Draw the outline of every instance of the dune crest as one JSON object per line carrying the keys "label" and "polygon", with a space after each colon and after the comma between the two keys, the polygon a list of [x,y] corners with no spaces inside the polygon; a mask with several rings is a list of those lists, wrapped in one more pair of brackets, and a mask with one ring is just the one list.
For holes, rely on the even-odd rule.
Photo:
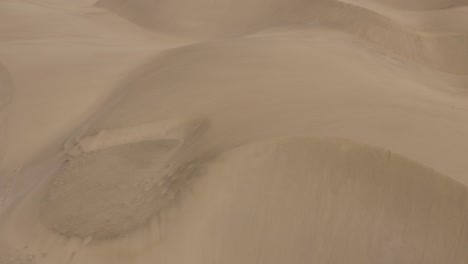
{"label": "dune crest", "polygon": [[468,264],[468,139],[468,0],[29,0],[1,0],[0,5],[0,264],[240,264],[312,263],[317,264]]}
{"label": "dune crest", "polygon": [[464,6],[468,5],[468,0],[417,0],[413,1],[401,0],[375,0],[376,2],[380,2],[388,5],[402,9],[421,10],[429,10],[447,8],[455,7]]}
{"label": "dune crest", "polygon": [[[166,30],[206,38],[243,35],[282,25],[312,23],[353,34],[387,49],[391,52],[437,69],[458,74],[468,74],[468,49],[465,43],[468,38],[468,28],[463,24],[468,16],[468,9],[444,10],[440,2],[412,1],[414,11],[409,13],[407,9],[395,9],[392,5],[402,6],[403,2],[393,1],[339,0],[294,1],[272,0],[238,1],[168,1],[140,0],[136,1],[100,0],[95,5],[107,8],[140,25],[156,31]],[[449,8],[457,3],[449,4],[444,1]],[[441,10],[430,10],[440,6]],[[467,5],[468,2],[459,1]]]}
{"label": "dune crest", "polygon": [[[115,185],[115,179],[99,177],[100,184],[81,189],[81,200],[92,199],[99,202],[85,209],[99,208],[99,214],[81,214],[83,225],[78,221],[66,231],[78,239],[73,255],[74,261],[92,263],[105,258],[118,248],[123,254],[115,263],[159,261],[170,264],[180,263],[186,257],[196,264],[217,260],[227,263],[253,263],[252,247],[264,253],[262,263],[283,263],[287,261],[313,260],[318,263],[391,263],[439,263],[448,259],[453,264],[464,263],[468,260],[465,248],[468,243],[466,236],[467,204],[466,187],[437,172],[389,151],[347,140],[298,137],[284,137],[253,142],[228,150],[205,162],[196,176],[179,194],[177,205],[161,210],[159,216],[122,237],[108,235],[128,229],[116,222],[122,216],[126,225],[155,206],[128,211],[123,205],[112,209],[98,206],[109,199],[87,196],[100,185],[101,195],[114,191],[112,202],[118,203],[124,193]],[[71,189],[81,185],[63,185],[64,197],[60,199],[61,209],[49,201],[39,214],[56,207],[51,215],[56,221],[83,211],[77,202],[68,203],[68,198],[75,192]],[[46,245],[38,244],[29,249],[32,253],[49,249],[49,257],[37,263],[49,263],[46,259],[67,259],[70,255],[58,239]],[[24,228],[19,221],[12,220],[8,231]],[[110,217],[112,223],[96,224],[103,217]],[[53,229],[46,228],[42,236],[54,236]],[[35,204],[32,200],[19,207],[25,210]],[[130,246],[138,241],[150,243],[143,247]],[[33,232],[39,232],[41,225],[33,224]],[[132,155],[141,160],[152,155]],[[147,143],[146,149],[150,151],[152,145]],[[218,252],[217,256],[211,255],[213,251]]]}
{"label": "dune crest", "polygon": [[[315,263],[441,263],[447,261],[451,263],[465,263],[468,259],[465,249],[468,243],[466,235],[467,207],[466,187],[428,168],[389,151],[347,140],[319,139],[287,137],[256,142],[236,148],[224,154],[208,168],[194,193],[201,193],[205,190],[216,190],[208,195],[200,195],[203,202],[213,204],[204,208],[216,208],[217,212],[212,217],[224,225],[217,228],[230,231],[206,240],[221,241],[227,243],[217,248],[225,249],[219,257],[223,263],[252,263],[251,248],[270,253],[263,256],[261,263],[282,263],[286,261],[299,262],[305,259]],[[202,232],[210,232],[209,225],[201,225]],[[184,235],[187,240],[198,231]],[[198,263],[210,261],[209,256]],[[222,239],[226,234],[230,240]]]}

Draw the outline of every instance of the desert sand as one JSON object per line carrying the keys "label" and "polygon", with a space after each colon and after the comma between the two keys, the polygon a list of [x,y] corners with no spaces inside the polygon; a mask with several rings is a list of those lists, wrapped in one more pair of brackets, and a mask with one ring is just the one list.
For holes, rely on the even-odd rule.
{"label": "desert sand", "polygon": [[0,2],[0,264],[186,264],[229,263],[404,264],[468,264],[468,0],[120,0],[4,0]]}

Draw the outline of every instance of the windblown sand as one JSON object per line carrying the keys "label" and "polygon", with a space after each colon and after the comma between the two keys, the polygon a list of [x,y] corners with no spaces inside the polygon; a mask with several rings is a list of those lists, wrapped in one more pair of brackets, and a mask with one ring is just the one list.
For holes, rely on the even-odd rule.
{"label": "windblown sand", "polygon": [[464,264],[468,263],[468,0],[131,0],[4,0],[0,2],[0,264],[200,264],[215,263],[278,264],[282,263],[353,264]]}

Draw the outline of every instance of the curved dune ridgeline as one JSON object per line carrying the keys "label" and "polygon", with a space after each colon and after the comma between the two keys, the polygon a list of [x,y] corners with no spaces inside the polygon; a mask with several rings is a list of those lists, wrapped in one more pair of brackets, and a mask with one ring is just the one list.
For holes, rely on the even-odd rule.
{"label": "curved dune ridgeline", "polygon": [[[131,261],[173,263],[182,263],[187,257],[193,263],[208,263],[216,260],[225,263],[254,263],[256,252],[262,252],[262,263],[280,263],[306,260],[321,263],[371,263],[388,261],[402,263],[438,263],[448,260],[452,263],[465,263],[468,256],[464,250],[468,243],[466,238],[467,204],[466,187],[426,167],[391,152],[346,140],[325,140],[297,137],[289,137],[249,143],[217,155],[198,164],[198,172],[169,200],[163,196],[156,196],[138,210],[129,191],[121,193],[140,181],[140,173],[123,175],[127,183],[111,189],[108,181],[102,191],[97,183],[90,185],[88,175],[102,172],[102,168],[89,167],[88,174],[80,174],[82,182],[88,181],[88,186],[77,183],[70,185],[73,179],[64,180],[63,191],[67,190],[59,200],[63,209],[47,202],[39,215],[54,208],[53,222],[68,214],[67,235],[76,235],[73,242],[64,243],[60,229],[41,229],[41,225],[25,217],[25,212],[34,219],[33,211],[26,208],[38,206],[33,194],[22,206],[22,212],[13,213],[7,232],[32,232],[45,237],[57,237],[44,244],[40,244],[39,238],[29,238],[35,248],[48,252],[47,260],[66,260],[73,249],[73,259],[78,262],[104,261],[117,250],[121,253],[114,263],[124,263]],[[144,212],[151,214],[153,202],[166,204],[143,224],[123,237],[103,236],[108,232],[126,232],[131,219],[137,219]],[[131,152],[123,149],[101,154],[110,162],[120,162],[109,158]],[[79,205],[86,199],[93,199],[95,190],[102,198],[86,207]],[[152,148],[150,144],[145,150],[135,145],[131,153],[138,157]],[[113,208],[102,206],[113,189]],[[111,217],[105,227],[97,223],[101,216]],[[87,215],[93,208],[101,209],[94,218]],[[86,225],[79,224],[83,219],[94,219]],[[124,222],[117,222],[126,215],[128,219]],[[81,191],[85,197],[77,196]],[[130,201],[131,207],[124,203]]]}
{"label": "curved dune ridgeline", "polygon": [[468,264],[468,0],[43,0],[1,0],[0,9],[0,264],[272,264],[295,263],[334,264]]}
{"label": "curved dune ridgeline", "polygon": [[[353,34],[378,45],[396,54],[434,68],[452,73],[463,74],[468,73],[468,28],[451,31],[450,26],[442,31],[435,30],[430,27],[425,26],[425,21],[430,21],[431,17],[438,14],[424,14],[424,10],[418,14],[399,11],[387,8],[367,8],[364,4],[356,5],[351,1],[328,1],[316,7],[317,13],[313,18],[319,23],[332,28]],[[445,20],[450,19],[450,12],[445,15]],[[462,14],[468,16],[468,8]]]}
{"label": "curved dune ridgeline", "polygon": [[[413,4],[422,10],[410,12],[400,9],[394,9],[387,5],[389,1],[327,0],[305,1],[301,0],[289,1],[275,0],[233,1],[168,1],[140,0],[136,1],[100,0],[96,5],[108,8],[142,26],[156,30],[171,30],[184,34],[207,37],[243,34],[256,31],[263,28],[275,27],[282,24],[301,23],[317,23],[324,26],[356,35],[401,56],[412,59],[426,65],[448,72],[462,74],[468,73],[468,27],[458,30],[448,27],[442,31],[426,26],[427,22],[437,18],[443,24],[450,24],[454,14],[462,22],[468,17],[468,9],[461,10],[453,10],[442,15],[426,10],[440,6],[434,1],[430,2],[422,1]],[[450,8],[457,3],[449,4]]]}
{"label": "curved dune ridgeline", "polygon": [[419,10],[429,10],[447,8],[455,7],[464,6],[468,5],[468,1],[464,0],[418,0],[414,1],[398,0],[374,0],[377,2],[398,8],[402,9]]}

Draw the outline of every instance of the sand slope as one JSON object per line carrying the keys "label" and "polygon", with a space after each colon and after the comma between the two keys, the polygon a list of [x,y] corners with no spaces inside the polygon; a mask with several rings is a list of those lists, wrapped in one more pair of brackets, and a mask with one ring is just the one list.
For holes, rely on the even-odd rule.
{"label": "sand slope", "polygon": [[3,0],[0,6],[0,264],[246,263],[435,263],[468,263],[467,241],[468,129],[467,1],[461,0],[402,1],[398,0],[256,0],[252,1],[164,0],[76,0]]}
{"label": "sand slope", "polygon": [[[7,139],[9,133],[8,129],[9,125],[10,105],[13,98],[13,82],[11,77],[9,73],[5,67],[0,64],[0,164],[4,163],[3,159],[5,158],[6,152]],[[2,185],[5,184],[3,177],[0,177],[0,182],[2,182]],[[1,170],[0,168],[0,173],[5,173]]]}
{"label": "sand slope", "polygon": [[[437,3],[429,3],[425,1],[411,1],[415,7],[420,7],[418,11],[408,11],[404,9],[394,9],[389,1],[344,0],[290,1],[274,0],[236,1],[234,5],[232,1],[166,1],[140,0],[131,2],[115,0],[99,0],[96,5],[105,7],[142,26],[156,30],[167,30],[193,36],[204,37],[229,36],[243,34],[283,24],[311,23],[318,24],[351,33],[377,44],[399,55],[410,58],[427,65],[449,72],[466,74],[468,70],[468,51],[466,43],[468,36],[468,28],[464,22],[468,16],[468,8],[454,8],[435,10],[425,10],[438,7]],[[445,3],[452,7],[456,4]]]}
{"label": "sand slope", "polygon": [[403,9],[424,10],[438,9],[447,8],[453,7],[464,6],[468,5],[468,2],[465,0],[419,0],[415,1],[395,0],[375,0],[373,1],[378,2],[392,6]]}
{"label": "sand slope", "polygon": [[185,0],[181,1],[161,1],[145,0],[131,1],[133,2],[118,0],[99,0],[95,5],[107,8],[115,12],[144,27],[156,30],[161,30],[181,34],[185,34],[196,37],[207,37],[239,34],[256,30],[292,19],[298,13],[298,9],[302,8],[306,5],[307,1],[301,0],[259,0],[251,1],[247,0],[235,1],[224,0],[220,1],[212,1],[208,0],[194,1]]}
{"label": "sand slope", "polygon": [[[92,8],[82,8],[58,7],[24,1],[1,1],[0,6],[0,58],[15,85],[14,99],[9,106],[10,118],[8,145],[4,147],[8,152],[7,160],[1,166],[11,173],[36,158],[40,153],[52,148],[57,149],[62,147],[63,143],[78,126],[98,109],[119,89],[119,82],[138,72],[139,65],[144,64],[170,43],[171,47],[177,43],[169,38],[155,34],[151,34],[110,13]],[[2,91],[8,88],[2,86]],[[2,97],[2,101],[8,98]]]}
{"label": "sand slope", "polygon": [[[460,83],[440,82],[449,76],[434,72],[421,70],[418,65],[392,57],[356,38],[342,33],[314,27],[280,29],[240,39],[220,41],[186,47],[174,50],[148,67],[154,70],[130,84],[134,91],[99,120],[95,128],[91,127],[89,133],[96,133],[105,128],[126,127],[168,118],[207,118],[212,124],[204,148],[208,151],[220,149],[264,137],[288,135],[313,135],[323,137],[343,137],[383,147],[410,157],[466,183],[468,168],[463,154],[467,148],[464,138],[468,130],[467,122],[468,112],[464,84]],[[451,136],[439,141],[441,133],[446,133]]]}
{"label": "sand slope", "polygon": [[[433,263],[464,263],[468,260],[465,249],[467,242],[465,229],[467,204],[465,187],[430,169],[388,151],[345,140],[320,140],[305,138],[280,138],[241,146],[203,162],[191,163],[198,167],[196,174],[191,174],[189,182],[164,207],[152,213],[156,216],[151,222],[140,226],[139,230],[123,237],[106,240],[98,235],[71,239],[59,238],[53,229],[47,229],[33,220],[49,208],[37,206],[44,197],[41,193],[32,194],[12,214],[3,231],[5,235],[15,234],[16,240],[27,239],[29,255],[38,263],[108,263],[149,262],[168,263],[208,263],[212,262],[233,263],[276,263],[310,261],[318,263]],[[76,205],[57,212],[55,220],[60,221],[62,212],[72,209],[76,217],[87,217],[89,208],[98,208],[99,204],[78,205],[84,200],[68,196]],[[99,233],[111,226],[125,233],[126,227],[113,224],[95,230]],[[134,145],[133,157],[143,154],[148,157],[144,149]],[[128,212],[126,206],[116,203],[115,212]],[[77,232],[85,226],[75,225],[70,230]],[[99,226],[88,221],[88,231]],[[111,152],[104,154],[109,158],[120,154]],[[89,193],[95,190],[88,187],[81,190]],[[50,237],[45,243],[39,237]],[[137,174],[125,176],[134,179]],[[63,191],[70,188],[63,184]]]}

